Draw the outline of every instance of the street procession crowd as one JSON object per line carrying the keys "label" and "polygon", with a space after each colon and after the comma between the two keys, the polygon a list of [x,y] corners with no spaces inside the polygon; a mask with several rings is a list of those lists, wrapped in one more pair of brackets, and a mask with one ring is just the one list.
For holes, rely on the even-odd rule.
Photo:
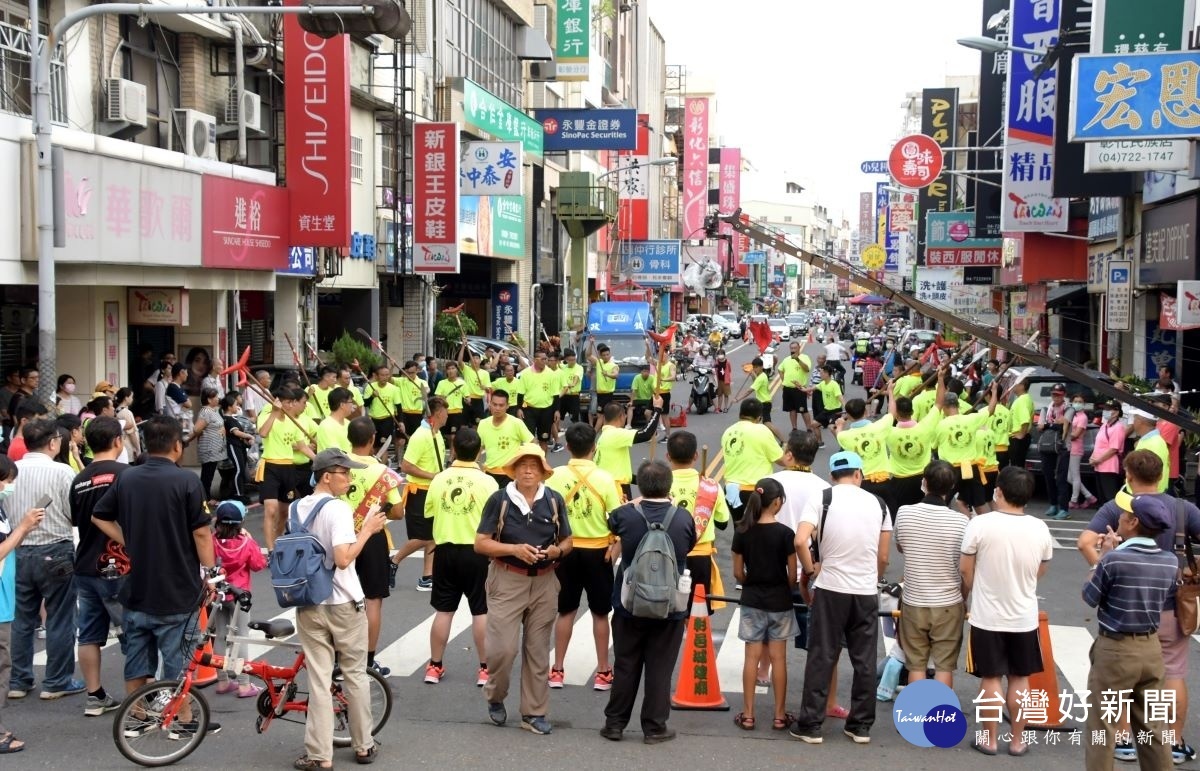
{"label": "street procession crowd", "polygon": [[[696,595],[729,597],[717,563],[718,531],[728,530],[745,653],[739,729],[756,730],[755,685],[772,687],[771,728],[814,745],[831,719],[854,744],[869,744],[877,710],[880,593],[894,545],[903,558],[898,640],[909,685],[931,677],[950,686],[965,646],[967,672],[981,680],[971,747],[986,755],[1025,756],[1034,742],[1025,722],[1038,710],[1029,680],[1046,666],[1038,635],[1037,584],[1054,552],[1046,522],[1097,508],[1077,544],[1091,570],[1080,577],[1081,600],[1097,609],[1098,631],[1082,712],[1088,768],[1110,768],[1115,758],[1161,769],[1196,757],[1186,740],[1188,644],[1200,599],[1190,542],[1200,542],[1200,509],[1180,498],[1180,431],[1171,423],[1114,401],[1101,405],[1100,430],[1090,461],[1098,479],[1095,494],[1081,487],[1082,436],[1092,419],[1080,395],[1056,385],[1049,405],[1037,411],[1022,379],[1002,388],[1004,366],[991,359],[977,378],[955,369],[953,357],[893,355],[871,367],[864,399],[845,392],[844,348],[832,337],[814,364],[798,340],[769,368],[756,356],[735,393],[725,349],[705,350],[723,387],[717,411],[738,411],[721,436],[722,477],[707,477],[696,436],[668,420],[678,368],[667,336],[648,333],[644,365],[629,400],[616,393],[619,368],[606,344],[546,351],[460,349],[455,360],[414,355],[397,368],[383,363],[358,384],[350,368],[322,366],[315,377],[259,371],[233,389],[216,361],[204,376],[167,356],[130,390],[100,381],[85,404],[65,374],[52,404],[42,403],[35,368],[8,373],[0,397],[4,455],[0,457],[0,755],[27,749],[4,723],[6,703],[35,693],[34,640],[45,637],[44,701],[83,693],[85,716],[101,716],[121,704],[102,684],[102,649],[116,630],[127,694],[160,673],[173,678],[188,665],[204,571],[220,563],[230,583],[248,589],[251,572],[276,569],[271,552],[284,533],[310,532],[329,555],[331,594],[297,610],[296,625],[312,683],[342,679],[351,704],[354,760],[371,764],[381,751],[368,730],[366,669],[390,674],[376,656],[384,610],[404,558],[423,561],[416,591],[428,592],[434,613],[424,683],[457,676],[444,661],[454,616],[465,600],[479,664],[472,672],[490,722],[505,725],[514,665],[520,657],[519,727],[538,735],[551,734],[550,691],[564,687],[568,646],[594,644],[593,690],[609,692],[601,736],[621,741],[641,691],[640,729],[647,745],[669,741],[672,679]],[[312,699],[298,770],[332,767],[332,704]],[[1037,429],[1056,433],[1051,452],[1039,441],[1050,508],[1043,517],[1027,513],[1036,481],[1025,465]],[[788,712],[787,644],[799,637],[807,649],[799,710]],[[217,693],[253,699],[260,687],[222,671]],[[263,508],[263,548],[243,526],[254,487]],[[837,666],[843,648],[853,671],[849,707],[837,704]],[[665,459],[633,466],[632,447],[642,443],[665,444]],[[585,594],[593,640],[570,640]],[[190,443],[196,445],[201,474],[178,466]],[[838,446],[826,463],[816,464],[827,433]],[[403,520],[407,538],[393,543],[387,521]],[[580,409],[586,374],[591,381],[591,409]],[[200,408],[191,414],[188,380],[194,379]],[[181,734],[203,728],[185,720],[172,729]],[[772,409],[777,388],[787,423]]]}

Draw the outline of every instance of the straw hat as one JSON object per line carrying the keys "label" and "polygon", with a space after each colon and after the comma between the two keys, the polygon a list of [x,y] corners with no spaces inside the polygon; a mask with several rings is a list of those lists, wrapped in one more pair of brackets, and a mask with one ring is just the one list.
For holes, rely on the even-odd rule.
{"label": "straw hat", "polygon": [[536,458],[540,463],[543,474],[543,481],[550,478],[553,473],[553,469],[548,463],[544,452],[538,444],[534,443],[524,443],[518,448],[516,453],[510,462],[505,468],[505,473],[510,477],[515,478],[515,468],[519,462],[525,458],[532,457]]}

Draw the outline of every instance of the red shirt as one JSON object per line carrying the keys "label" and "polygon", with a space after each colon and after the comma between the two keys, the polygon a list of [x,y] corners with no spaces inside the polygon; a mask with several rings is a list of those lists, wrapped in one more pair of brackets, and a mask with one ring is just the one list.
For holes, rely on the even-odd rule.
{"label": "red shirt", "polygon": [[1180,455],[1181,434],[1179,426],[1168,421],[1158,420],[1156,426],[1162,439],[1167,443],[1169,449],[1170,465],[1169,479],[1174,479],[1180,477],[1180,469],[1179,465]]}
{"label": "red shirt", "polygon": [[864,358],[861,364],[863,375],[863,387],[869,390],[875,387],[881,370],[883,366],[879,360],[872,358]]}
{"label": "red shirt", "polygon": [[27,447],[23,435],[19,434],[11,440],[6,454],[9,459],[15,462],[23,458],[27,452]]}

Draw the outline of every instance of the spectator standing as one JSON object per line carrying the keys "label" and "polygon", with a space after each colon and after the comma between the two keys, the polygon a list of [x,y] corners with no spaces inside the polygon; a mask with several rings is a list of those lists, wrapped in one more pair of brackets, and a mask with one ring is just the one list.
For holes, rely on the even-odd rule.
{"label": "spectator standing", "polygon": [[13,484],[18,472],[15,462],[0,454],[0,754],[10,754],[22,751],[26,744],[15,737],[12,731],[5,729],[2,717],[9,697],[6,683],[11,673],[11,631],[16,601],[16,558],[13,552],[18,548],[25,536],[39,526],[45,514],[45,509],[33,509],[26,512],[17,524],[6,513],[11,507],[7,502],[13,491]]}
{"label": "spectator standing", "polygon": [[[862,489],[862,459],[854,453],[843,451],[832,455],[829,466],[834,487],[820,499],[812,498],[806,502],[794,544],[805,574],[813,585],[813,599],[810,612],[812,620],[805,673],[801,713],[791,734],[807,744],[822,744],[821,728],[827,708],[829,677],[844,639],[853,668],[852,701],[843,732],[857,744],[870,743],[870,731],[875,719],[876,695],[875,686],[878,598],[876,585],[886,571],[892,526],[887,508],[878,497]],[[810,540],[816,543],[817,560],[809,548]],[[826,494],[830,503],[824,508]]]}
{"label": "spectator standing", "polygon": [[1178,564],[1173,552],[1162,550],[1154,539],[1175,524],[1174,513],[1163,495],[1122,496],[1117,532],[1110,530],[1100,539],[1100,561],[1092,566],[1091,577],[1082,590],[1084,602],[1097,609],[1098,635],[1092,647],[1088,686],[1091,693],[1116,692],[1129,695],[1129,707],[1118,709],[1114,720],[1100,708],[1088,711],[1087,732],[1093,737],[1084,750],[1088,771],[1112,770],[1116,733],[1128,709],[1137,740],[1136,754],[1141,768],[1171,768],[1172,750],[1162,740],[1167,728],[1161,720],[1149,721],[1145,705],[1164,691],[1164,663],[1157,633],[1163,608],[1176,583]]}
{"label": "spectator standing", "polygon": [[[968,672],[982,679],[980,702],[1007,707],[1012,718],[1008,753],[1019,757],[1029,750],[1021,738],[1025,724],[1018,701],[1018,694],[1029,689],[1029,676],[1043,671],[1038,631],[1037,581],[1046,571],[1053,552],[1053,542],[1044,521],[1027,515],[1024,510],[1034,492],[1034,479],[1028,471],[1010,466],[998,474],[994,510],[971,519],[964,534],[960,564],[963,586],[969,601]],[[992,756],[998,753],[999,722],[981,721],[983,742],[971,745],[979,752]],[[1001,678],[1007,678],[1007,692],[1001,690]]]}
{"label": "spectator standing", "polygon": [[663,525],[674,547],[674,558],[681,571],[696,540],[695,524],[687,511],[673,504],[670,497],[672,474],[670,467],[662,461],[646,461],[637,471],[641,502],[622,505],[608,516],[608,526],[619,540],[622,556],[613,591],[614,682],[605,711],[605,726],[600,733],[606,739],[619,742],[631,717],[638,690],[644,675],[644,689],[640,719],[644,744],[656,744],[672,740],[677,733],[666,725],[670,715],[670,685],[684,631],[685,610],[670,612],[665,619],[634,617],[621,602],[621,588],[625,570],[633,563],[636,552],[651,523]]}
{"label": "spectator standing", "polygon": [[[1070,487],[1069,509],[1094,508],[1097,504],[1097,498],[1083,483],[1081,470],[1084,448],[1084,437],[1090,422],[1083,396],[1079,393],[1072,398],[1072,412],[1068,429],[1069,435],[1069,453],[1068,480]],[[1082,494],[1083,500],[1079,500]]]}
{"label": "spectator standing", "polygon": [[[217,505],[213,514],[215,520],[214,533],[214,553],[225,572],[227,582],[241,590],[251,590],[250,573],[265,570],[267,561],[257,542],[243,526],[246,510],[242,501],[228,500]],[[221,694],[236,692],[239,698],[253,698],[263,691],[262,687],[251,683],[248,675],[241,673],[231,679],[227,670],[219,669],[216,693]],[[237,604],[230,598],[224,600],[217,609],[216,640],[225,641],[225,630],[229,628],[240,629],[239,619],[242,612]],[[223,653],[229,656],[231,652],[227,645]]]}
{"label": "spectator standing", "polygon": [[936,679],[950,687],[957,664],[963,637],[964,608],[959,569],[962,542],[968,518],[948,505],[955,489],[955,470],[947,461],[937,460],[928,465],[921,484],[926,497],[919,504],[902,506],[895,517],[894,534],[897,550],[904,555],[904,588],[898,634],[909,672],[909,682],[925,679],[928,662],[932,661]]}
{"label": "spectator standing", "polygon": [[1135,450],[1147,450],[1153,453],[1160,459],[1162,466],[1161,475],[1157,483],[1158,487],[1157,492],[1166,492],[1169,488],[1169,480],[1171,457],[1169,445],[1157,427],[1157,422],[1153,415],[1140,409],[1132,408],[1126,412],[1132,417],[1132,425],[1130,433],[1138,438],[1135,444]]}
{"label": "spectator standing", "polygon": [[250,424],[238,414],[238,396],[233,393],[228,393],[220,400],[220,409],[225,431],[225,444],[226,456],[233,468],[230,477],[232,481],[232,491],[235,498],[245,504],[249,502],[246,486],[253,473],[248,467],[249,460],[248,455],[249,448],[254,444],[254,435]]}
{"label": "spectator standing", "polygon": [[43,418],[49,415],[49,410],[40,401],[26,399],[17,406],[13,413],[16,422],[13,436],[6,450],[7,457],[15,462],[21,460],[27,452],[27,446],[24,435],[24,425],[33,420]]}
{"label": "spectator standing", "polygon": [[363,607],[364,595],[354,563],[370,539],[384,528],[386,518],[376,505],[371,507],[361,529],[356,534],[351,506],[339,497],[347,494],[351,485],[351,472],[364,466],[334,447],[315,455],[312,466],[316,483],[312,494],[293,503],[295,520],[309,523],[307,529],[317,536],[334,568],[332,594],[319,604],[298,608],[296,625],[306,658],[310,689],[305,735],[305,753],[292,764],[301,771],[332,767],[334,714],[331,691],[336,657],[349,707],[349,724],[356,761],[361,764],[373,763],[379,751],[372,735],[370,684],[366,673],[368,624]]}
{"label": "spectator standing", "polygon": [[56,414],[63,414],[78,415],[82,409],[82,403],[76,393],[76,381],[70,374],[63,374],[58,377],[56,396]]}
{"label": "spectator standing", "polygon": [[38,419],[25,424],[23,431],[28,451],[16,464],[21,481],[11,495],[11,511],[24,512],[37,508],[35,504],[47,497],[51,500],[45,509],[45,517],[38,529],[26,537],[16,553],[17,571],[16,581],[17,601],[12,631],[12,673],[8,685],[10,699],[24,698],[33,687],[35,676],[33,666],[35,632],[44,603],[46,612],[46,665],[40,698],[55,699],[84,691],[84,683],[74,678],[76,590],[72,575],[75,555],[69,495],[75,474],[69,466],[54,461],[63,440],[54,420]]}
{"label": "spectator standing", "polygon": [[1096,476],[1098,501],[1101,505],[1113,500],[1122,483],[1123,476],[1121,463],[1125,445],[1126,429],[1121,416],[1122,407],[1119,401],[1113,400],[1102,405],[1101,426],[1097,433],[1094,448],[1090,461]]}
{"label": "spectator standing", "polygon": [[200,396],[200,408],[196,416],[193,433],[185,439],[185,446],[193,442],[198,444],[197,456],[201,464],[201,483],[207,500],[213,500],[211,487],[219,465],[227,456],[224,421],[219,410],[220,395],[214,388],[202,388]]}

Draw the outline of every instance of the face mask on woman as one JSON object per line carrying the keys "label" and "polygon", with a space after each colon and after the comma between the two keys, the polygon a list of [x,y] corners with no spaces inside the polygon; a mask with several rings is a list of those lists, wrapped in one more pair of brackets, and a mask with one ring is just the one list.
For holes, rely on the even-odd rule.
{"label": "face mask on woman", "polygon": [[1081,411],[1085,409],[1085,403],[1083,402],[1077,401],[1072,403],[1072,407],[1077,411]]}
{"label": "face mask on woman", "polygon": [[1107,410],[1102,413],[1102,418],[1105,423],[1112,421],[1116,417],[1116,412],[1111,410]]}

